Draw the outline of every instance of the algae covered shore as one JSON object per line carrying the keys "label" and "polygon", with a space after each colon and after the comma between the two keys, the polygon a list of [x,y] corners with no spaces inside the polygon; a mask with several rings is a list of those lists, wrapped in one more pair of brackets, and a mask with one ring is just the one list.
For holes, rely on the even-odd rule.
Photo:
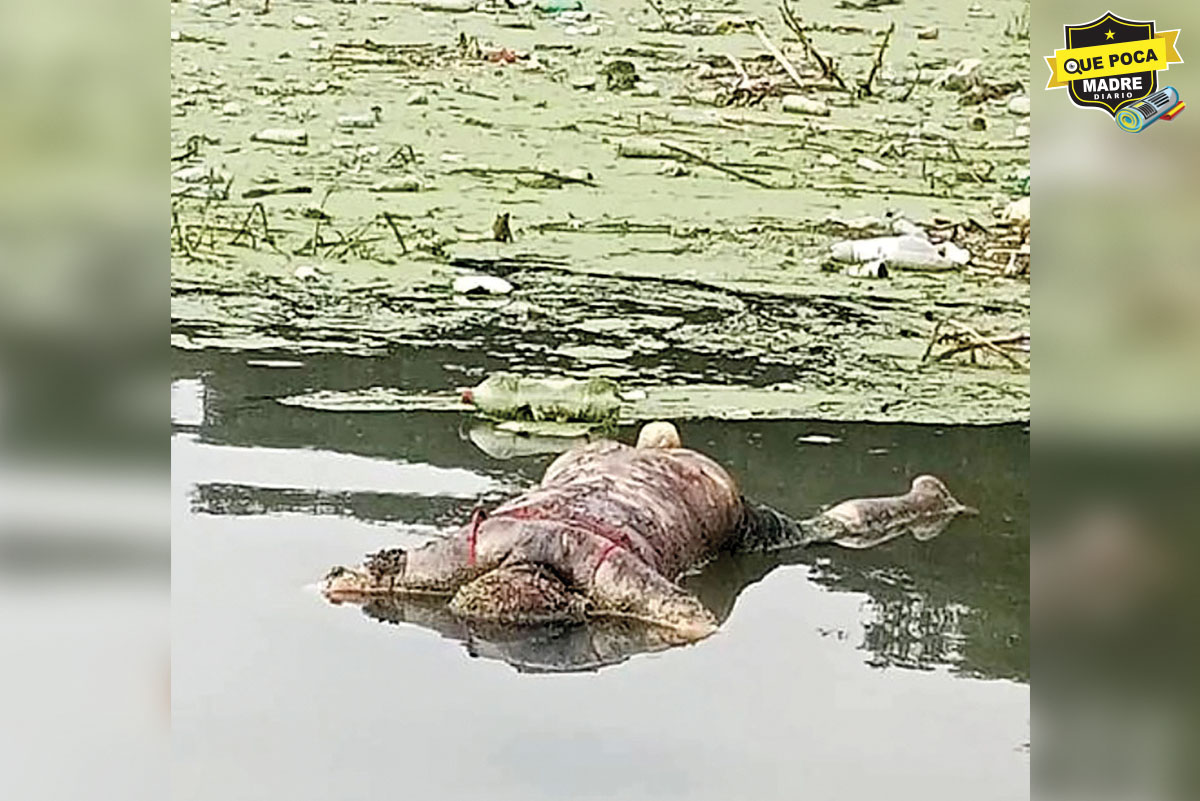
{"label": "algae covered shore", "polygon": [[[172,2],[172,341],[176,348],[307,354],[384,355],[415,348],[462,354],[468,384],[486,368],[537,375],[610,376],[676,417],[760,417],[988,424],[1029,418],[1029,269],[1013,259],[1029,231],[1002,218],[1005,207],[1028,193],[1028,3],[822,2],[789,8],[804,43],[773,1],[745,0],[686,7],[656,2],[213,2]],[[892,234],[899,218],[967,248],[971,261],[951,271],[890,270],[886,277],[857,277],[828,259],[832,242]],[[455,291],[455,279],[483,276],[504,279],[482,294]],[[975,337],[1024,345],[1013,357],[972,343]],[[946,320],[972,333],[930,346]],[[981,62],[960,81],[946,77],[967,58]]]}

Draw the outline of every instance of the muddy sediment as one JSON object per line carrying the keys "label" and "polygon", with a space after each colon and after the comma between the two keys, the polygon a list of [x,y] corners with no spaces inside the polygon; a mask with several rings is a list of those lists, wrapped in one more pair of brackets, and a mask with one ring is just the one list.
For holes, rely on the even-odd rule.
{"label": "muddy sediment", "polygon": [[[625,0],[566,12],[536,10],[564,4],[481,4],[472,12],[387,3],[172,3],[172,335],[176,347],[370,354],[416,345],[481,352],[516,373],[610,376],[655,398],[671,398],[677,416],[757,416],[938,422],[999,422],[1029,417],[1029,371],[981,350],[969,358],[923,359],[938,321],[950,317],[989,337],[1029,331],[1029,279],[1004,268],[1010,232],[996,213],[1027,189],[1028,119],[1009,106],[1028,79],[1028,39],[1021,36],[1022,2],[994,4],[983,17],[951,2],[860,10],[805,4],[805,23],[815,50],[833,59],[847,92],[820,68],[780,20],[777,5],[757,0],[693,12]],[[829,268],[829,244],[839,239],[885,233],[899,215],[967,245],[973,258],[964,269],[857,278]],[[453,280],[470,274],[502,277],[512,292],[491,296],[455,294]],[[967,57],[981,59],[979,82],[967,91],[939,87],[940,76]],[[752,17],[801,75],[798,88],[746,21]],[[303,146],[251,140],[269,129],[304,132]],[[784,112],[786,95],[803,95],[829,116]],[[891,20],[897,24],[881,59],[878,50]],[[867,92],[860,87],[879,60]]]}

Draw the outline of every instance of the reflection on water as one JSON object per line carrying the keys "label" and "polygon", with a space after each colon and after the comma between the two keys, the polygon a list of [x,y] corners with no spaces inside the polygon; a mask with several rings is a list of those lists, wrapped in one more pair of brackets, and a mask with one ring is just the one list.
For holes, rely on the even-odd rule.
{"label": "reflection on water", "polygon": [[[713,456],[737,476],[746,495],[801,517],[846,497],[903,492],[912,476],[926,471],[942,476],[960,499],[981,509],[981,517],[957,521],[944,535],[927,544],[903,539],[869,551],[817,548],[772,555],[725,555],[682,580],[723,622],[731,615],[742,591],[782,565],[803,565],[811,581],[830,589],[860,594],[861,649],[867,665],[928,670],[943,666],[960,675],[1028,680],[1028,574],[1027,435],[1021,426],[937,429],[932,427],[834,424],[785,421],[741,422],[691,421],[680,425],[686,443]],[[440,413],[331,413],[281,406],[273,398],[315,389],[352,389],[387,383],[413,390],[441,390],[474,380],[483,367],[461,368],[462,354],[445,354],[445,359],[400,357],[383,360],[312,357],[302,368],[282,370],[256,366],[235,355],[180,355],[173,394],[177,447],[186,447],[184,471],[191,479],[188,501],[192,515],[337,517],[389,526],[401,546],[413,544],[412,535],[445,532],[462,524],[475,503],[491,505],[536,481],[552,456],[546,442],[501,441],[468,418]],[[588,670],[669,646],[656,631],[612,622],[514,633],[465,627],[436,603],[376,602],[363,611],[382,622],[411,622],[463,642],[470,654],[500,659],[525,671]],[[355,562],[362,554],[348,546],[335,562]],[[821,635],[845,640],[846,628],[832,625]],[[312,581],[326,565],[314,566]]]}
{"label": "reflection on water", "polygon": [[[525,632],[466,630],[439,605],[385,601],[361,611],[327,604],[311,586],[328,568],[388,545],[411,547],[460,525],[474,503],[490,505],[538,480],[550,456],[513,447],[479,449],[470,420],[446,414],[348,414],[315,412],[276,404],[273,398],[306,391],[389,385],[416,392],[476,383],[487,358],[468,353],[424,351],[380,360],[302,356],[303,366],[285,369],[250,366],[246,355],[177,354],[174,386],[172,587],[174,776],[182,799],[368,799],[388,791],[413,797],[537,801],[561,798],[634,801],[918,797],[926,801],[1008,801],[1028,795],[1026,435],[1019,427],[945,430],[900,426],[830,426],[797,422],[683,423],[683,437],[731,467],[749,495],[801,516],[844,497],[899,491],[921,470],[944,475],[958,498],[983,510],[927,544],[906,538],[863,553],[817,547],[781,557],[725,556],[682,581],[725,621],[717,634],[690,648],[663,648],[643,631],[616,623]],[[812,433],[841,438],[835,445],[813,445]]]}

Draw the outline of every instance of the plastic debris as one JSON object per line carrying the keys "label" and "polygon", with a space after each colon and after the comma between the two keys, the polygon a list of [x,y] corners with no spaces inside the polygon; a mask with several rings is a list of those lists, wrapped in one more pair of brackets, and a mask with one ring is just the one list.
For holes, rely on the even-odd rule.
{"label": "plastic debris", "polygon": [[1014,96],[1009,102],[1007,108],[1010,113],[1019,116],[1029,116],[1031,112],[1031,101],[1029,96]]}
{"label": "plastic debris", "polygon": [[888,168],[879,162],[867,157],[861,157],[856,160],[856,165],[872,172],[885,172]]}
{"label": "plastic debris", "polygon": [[490,376],[476,387],[463,390],[462,401],[488,416],[505,420],[616,422],[621,403],[618,384],[610,379],[595,377],[584,380],[565,378],[539,379],[501,373]]}
{"label": "plastic debris", "polygon": [[618,142],[618,156],[625,158],[638,158],[671,159],[676,158],[677,154],[664,146],[660,140],[642,137],[631,137]]}
{"label": "plastic debris", "polygon": [[303,29],[310,29],[319,27],[320,21],[312,16],[300,14],[293,17],[292,22],[293,26]]}
{"label": "plastic debris", "polygon": [[940,88],[954,91],[965,91],[979,84],[982,78],[981,71],[983,62],[979,59],[969,58],[961,61],[941,74],[935,83]]}
{"label": "plastic debris", "polygon": [[814,116],[830,116],[830,110],[827,104],[822,101],[810,99],[800,95],[786,95],[782,101],[782,110],[789,113],[804,114]]}
{"label": "plastic debris", "polygon": [[507,280],[495,276],[483,275],[473,275],[469,276],[460,276],[453,281],[453,291],[458,294],[510,294],[514,288]]}
{"label": "plastic debris", "polygon": [[382,121],[382,108],[377,105],[371,107],[369,112],[361,114],[354,114],[340,115],[336,121],[336,125],[340,128],[352,129],[355,128],[372,128]]}
{"label": "plastic debris", "polygon": [[939,36],[939,29],[934,26],[930,26],[916,29],[916,38],[920,40],[936,40]]}
{"label": "plastic debris", "polygon": [[848,276],[862,278],[887,278],[889,273],[886,264],[883,260],[875,260],[870,262],[851,264],[847,265],[843,272]]}
{"label": "plastic debris", "polygon": [[1021,224],[1030,222],[1030,197],[1026,196],[1010,203],[1005,209],[1002,214],[1002,218],[1008,222]]}
{"label": "plastic debris", "polygon": [[831,257],[834,261],[862,263],[880,261],[892,268],[911,270],[930,270],[934,271],[951,269],[956,265],[925,238],[911,235],[837,241],[831,247]]}
{"label": "plastic debris", "polygon": [[799,443],[809,444],[830,445],[842,442],[841,438],[823,434],[814,434],[801,435],[795,439]]}
{"label": "plastic debris", "polygon": [[328,272],[322,268],[312,265],[302,265],[293,270],[293,277],[298,280],[303,281],[317,281],[322,280],[327,277]]}
{"label": "plastic debris", "polygon": [[370,192],[381,193],[419,192],[422,188],[420,182],[416,178],[410,177],[389,179],[375,183],[370,188]]}
{"label": "plastic debris", "polygon": [[308,133],[302,129],[269,128],[258,131],[250,136],[251,141],[266,143],[299,146],[306,146],[308,142]]}
{"label": "plastic debris", "polygon": [[177,170],[172,173],[172,178],[182,183],[200,184],[227,183],[231,177],[228,173],[203,165],[194,165]]}
{"label": "plastic debris", "polygon": [[966,265],[971,259],[969,251],[949,241],[936,245],[937,250],[942,256],[955,265],[962,266]]}
{"label": "plastic debris", "polygon": [[475,0],[421,0],[419,8],[424,11],[455,13],[466,13],[473,12],[476,8],[477,4]]}
{"label": "plastic debris", "polygon": [[928,234],[922,227],[905,218],[901,217],[893,221],[891,226],[893,234],[900,235],[907,235],[916,236],[928,240]]}

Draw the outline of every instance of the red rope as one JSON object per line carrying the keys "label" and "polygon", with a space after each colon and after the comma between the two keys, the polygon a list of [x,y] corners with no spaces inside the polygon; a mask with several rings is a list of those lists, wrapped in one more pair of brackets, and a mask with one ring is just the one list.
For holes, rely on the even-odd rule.
{"label": "red rope", "polygon": [[613,551],[622,546],[622,544],[616,541],[610,541],[609,543],[601,553],[593,568],[592,575],[592,579],[594,583],[596,573],[605,560]]}
{"label": "red rope", "polygon": [[546,520],[550,521],[564,519],[574,527],[586,529],[626,549],[633,550],[633,542],[626,532],[620,531],[597,520],[582,518],[578,515],[569,513],[562,514],[554,510],[547,510],[535,505],[515,507],[511,509],[494,511],[492,517],[508,517],[516,519],[541,520]]}
{"label": "red rope", "polygon": [[[551,510],[542,509],[537,506],[521,506],[510,509],[497,511],[489,515],[479,506],[473,511],[468,536],[468,565],[474,567],[476,562],[478,530],[482,522],[490,517],[510,517],[516,519],[543,520],[555,520],[559,517]],[[583,528],[608,540],[593,569],[593,576],[607,557],[618,548],[624,548],[632,552],[633,544],[628,534],[594,520],[582,520],[574,517],[567,522],[578,528]]]}

